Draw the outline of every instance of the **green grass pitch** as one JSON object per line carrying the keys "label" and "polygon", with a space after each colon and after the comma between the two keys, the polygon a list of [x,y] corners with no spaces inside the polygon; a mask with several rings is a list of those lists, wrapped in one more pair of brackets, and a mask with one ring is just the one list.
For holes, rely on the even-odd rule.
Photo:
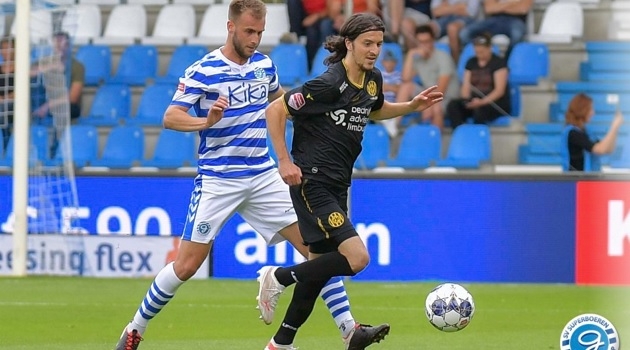
{"label": "green grass pitch", "polygon": [[[472,293],[476,303],[476,313],[470,325],[458,333],[444,333],[432,328],[424,315],[424,299],[435,283],[370,283],[349,281],[347,285],[353,312],[357,320],[366,323],[390,322],[392,329],[390,335],[380,344],[373,345],[369,349],[420,349],[445,350],[468,349],[535,350],[558,349],[561,330],[570,319],[579,314],[589,312],[601,314],[615,324],[623,343],[630,343],[630,288],[563,285],[499,284],[464,284]],[[123,326],[131,318],[152,280],[146,279],[108,279],[45,277],[11,278],[0,278],[0,349],[23,350],[113,349]],[[262,349],[278,327],[290,298],[292,287],[281,299],[274,324],[267,326],[260,321],[255,307],[256,281],[208,280],[192,280],[183,286],[170,304],[151,322],[139,349],[179,350],[184,349]],[[339,333],[320,299],[311,317],[299,332],[295,345],[302,350],[317,349],[343,349]]]}

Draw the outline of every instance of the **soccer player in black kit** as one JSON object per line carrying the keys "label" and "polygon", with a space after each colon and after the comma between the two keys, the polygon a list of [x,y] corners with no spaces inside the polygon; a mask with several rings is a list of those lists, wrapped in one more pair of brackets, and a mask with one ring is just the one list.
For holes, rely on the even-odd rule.
{"label": "soccer player in black kit", "polygon": [[[384,25],[380,18],[366,13],[358,13],[348,18],[342,27],[338,36],[330,36],[324,45],[332,54],[324,61],[329,67],[325,73],[288,92],[267,107],[266,114],[268,132],[277,155],[280,174],[289,187],[303,240],[309,247],[309,261],[290,267],[265,266],[259,272],[258,308],[268,317],[273,315],[279,296],[288,285],[296,284],[291,302],[281,325],[264,350],[291,350],[297,330],[308,318],[325,283],[334,276],[354,276],[366,267],[370,258],[367,249],[347,216],[347,202],[353,166],[362,149],[363,132],[370,119],[376,120],[392,118],[428,107],[443,100],[443,94],[434,86],[425,90],[408,102],[394,103],[384,101],[381,72],[374,67],[383,42]],[[345,342],[345,349],[362,349],[383,339],[389,332],[389,324],[374,326],[357,327]],[[294,136],[292,151],[293,161],[288,153],[285,138],[286,119],[293,117]]]}

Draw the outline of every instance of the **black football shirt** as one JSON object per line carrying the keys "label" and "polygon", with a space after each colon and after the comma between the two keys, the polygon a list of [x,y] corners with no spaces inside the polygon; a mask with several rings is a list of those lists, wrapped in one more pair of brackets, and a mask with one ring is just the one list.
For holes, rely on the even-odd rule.
{"label": "black football shirt", "polygon": [[339,186],[350,186],[353,166],[362,149],[363,132],[368,122],[370,113],[381,108],[384,100],[382,89],[382,77],[378,68],[366,72],[360,86],[353,83],[348,79],[345,67],[341,61],[330,66],[325,73],[284,94],[284,102],[288,112],[293,118],[294,133],[291,153],[295,164],[300,167],[304,178],[316,180]]}

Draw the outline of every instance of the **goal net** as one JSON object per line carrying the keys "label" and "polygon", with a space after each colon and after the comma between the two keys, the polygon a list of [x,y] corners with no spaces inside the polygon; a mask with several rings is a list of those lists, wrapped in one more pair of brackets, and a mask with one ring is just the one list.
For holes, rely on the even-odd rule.
{"label": "goal net", "polygon": [[[32,0],[29,25],[31,50],[30,89],[31,94],[30,103],[31,112],[28,156],[29,160],[28,185],[28,233],[81,233],[80,225],[75,214],[79,204],[77,194],[71,145],[71,125],[69,92],[72,70],[72,39],[76,26],[76,15],[68,6],[50,1]],[[12,157],[12,139],[26,135],[16,135],[13,131],[13,103],[12,94],[14,82],[10,71],[15,45],[15,21],[12,21],[6,42],[2,41],[3,82],[2,116],[0,120],[7,157]],[[0,4],[5,20],[10,21],[15,17],[15,0]],[[13,232],[10,218],[1,230],[9,233]],[[4,67],[8,67],[6,73]]]}

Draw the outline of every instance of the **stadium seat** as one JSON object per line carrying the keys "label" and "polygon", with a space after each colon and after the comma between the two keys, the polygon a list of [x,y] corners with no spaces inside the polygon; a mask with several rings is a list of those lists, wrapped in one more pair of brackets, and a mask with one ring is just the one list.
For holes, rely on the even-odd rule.
{"label": "stadium seat", "polygon": [[375,64],[378,69],[383,70],[382,61],[385,51],[391,51],[395,58],[396,58],[397,62],[396,70],[402,72],[403,63],[404,59],[404,54],[401,46],[397,43],[383,43],[381,49],[381,53],[377,59]]}
{"label": "stadium seat", "polygon": [[176,47],[170,59],[166,72],[163,76],[159,76],[155,78],[155,83],[170,83],[177,84],[180,76],[182,76],[185,70],[192,64],[203,57],[207,52],[206,47],[201,45],[183,45]]}
{"label": "stadium seat", "polygon": [[[47,127],[39,125],[34,125],[30,127],[31,132],[30,137],[30,145],[28,153],[29,157],[29,163],[31,167],[35,165],[39,162],[45,162],[49,157],[50,133]],[[15,135],[13,135],[9,138],[4,158],[0,158],[0,166],[5,167],[12,167],[13,163],[14,149],[14,143]]]}
{"label": "stadium seat", "polygon": [[288,44],[282,43],[275,46],[271,51],[269,55],[272,60],[277,67],[278,71],[277,72],[280,84],[284,87],[289,88],[293,87],[301,83],[308,74],[308,60],[306,50],[303,44]]}
{"label": "stadium seat", "polygon": [[79,47],[76,53],[75,58],[83,64],[85,69],[85,86],[96,86],[108,80],[111,75],[111,50],[109,46],[105,45],[85,45]]}
{"label": "stadium seat", "polygon": [[437,161],[436,165],[440,167],[469,168],[479,168],[481,162],[488,161],[491,159],[491,150],[490,129],[488,125],[470,124],[463,124],[456,128],[453,133],[451,139],[448,149],[446,158]]}
{"label": "stadium seat", "polygon": [[289,31],[289,20],[287,6],[285,3],[267,3],[267,19],[265,29],[261,39],[260,45],[267,48],[271,48],[278,44],[281,36]]}
{"label": "stadium seat", "polygon": [[141,161],[140,164],[145,167],[170,168],[177,168],[185,166],[195,166],[195,134],[176,131],[166,129],[162,129],[157,140],[152,158],[147,160]]}
{"label": "stadium seat", "polygon": [[76,0],[81,4],[96,4],[100,6],[113,6],[117,5],[121,3],[121,0]]}
{"label": "stadium seat", "polygon": [[450,46],[449,46],[448,42],[444,42],[438,41],[436,42],[435,43],[435,48],[439,50],[441,50],[449,54],[451,54]]}
{"label": "stadium seat", "polygon": [[[128,4],[132,4],[151,5],[166,5],[170,2],[167,0],[126,0],[127,5]],[[181,21],[177,21],[180,22],[181,25]]]}
{"label": "stadium seat", "polygon": [[538,33],[529,35],[529,41],[533,42],[556,43],[571,43],[574,38],[582,37],[584,28],[584,17],[581,5],[577,2],[552,2],[545,10]]}
{"label": "stadium seat", "polygon": [[363,149],[355,164],[355,168],[362,170],[372,169],[385,164],[389,156],[390,144],[389,137],[384,127],[379,124],[368,124],[366,126],[363,138]]}
{"label": "stadium seat", "polygon": [[[182,45],[187,38],[194,37],[196,26],[195,10],[191,4],[169,4],[161,7],[157,17],[153,32],[151,36],[142,38],[141,42],[144,44],[163,45]],[[156,1],[154,0],[142,0],[145,1]],[[177,19],[176,21],[172,19]]]}
{"label": "stadium seat", "polygon": [[396,167],[401,167],[411,169],[421,169],[429,167],[433,161],[439,160],[441,156],[441,133],[439,128],[433,125],[427,124],[422,124],[418,125],[414,125],[406,129],[403,135],[397,156],[393,159],[387,161],[387,166]]}
{"label": "stadium seat", "polygon": [[[218,46],[224,44],[226,37],[225,30],[228,17],[228,12],[229,4],[212,4],[207,7],[201,21],[197,36],[188,39],[188,44],[212,46]],[[221,30],[217,30],[217,28],[221,28]]]}
{"label": "stadium seat", "polygon": [[549,73],[549,50],[546,44],[542,43],[520,42],[514,46],[507,63],[509,74],[508,81],[513,85],[537,85],[539,79],[548,77]]}
{"label": "stadium seat", "polygon": [[112,128],[107,138],[102,157],[92,162],[91,166],[99,167],[120,168],[130,168],[137,162],[141,161],[143,157],[144,147],[144,133],[142,128],[138,126],[117,126]]}
{"label": "stadium seat", "polygon": [[[53,33],[53,18],[52,11],[36,9],[30,12],[30,22],[29,26],[32,45],[37,44],[48,43]],[[10,35],[14,37],[16,36],[16,21],[13,20],[10,30]]]}
{"label": "stadium seat", "polygon": [[327,58],[330,53],[327,49],[326,50],[322,44],[317,51],[313,59],[311,69],[309,74],[309,78],[313,78],[321,74],[326,71],[328,67],[324,64],[324,60]]}
{"label": "stadium seat", "polygon": [[128,85],[122,84],[106,84],[99,87],[96,92],[90,109],[88,114],[79,118],[79,123],[100,126],[114,126],[119,124],[120,119],[129,118],[131,105],[131,91]]}
{"label": "stadium seat", "polygon": [[152,79],[156,76],[158,64],[158,54],[156,46],[152,45],[133,45],[125,47],[120,58],[116,72],[110,79],[108,83],[117,83],[128,84],[134,86],[143,86],[147,83],[147,79]]}
{"label": "stadium seat", "polygon": [[143,5],[133,4],[120,4],[114,6],[108,18],[105,29],[102,36],[93,40],[94,44],[119,45],[130,45],[147,35],[147,16],[146,11]]}
{"label": "stadium seat", "polygon": [[95,4],[82,4],[69,7],[68,11],[63,18],[62,27],[64,31],[71,34],[74,45],[84,45],[90,43],[92,39],[96,38],[101,36],[102,20],[100,7]]}
{"label": "stadium seat", "polygon": [[164,114],[167,108],[170,103],[175,92],[176,85],[172,84],[155,84],[145,88],[141,96],[137,112],[134,117],[128,120],[129,124],[147,126],[161,126]]}
{"label": "stadium seat", "polygon": [[[459,60],[457,64],[457,72],[459,80],[462,82],[466,64],[470,58],[475,57],[474,46],[471,42],[470,44],[465,45],[461,53]],[[498,46],[493,44],[492,49],[493,53],[499,55],[500,51]]]}
{"label": "stadium seat", "polygon": [[[70,138],[70,146],[72,161],[76,167],[85,167],[98,157],[98,131],[96,127],[91,125],[72,125],[65,130],[58,145],[62,145],[67,142],[68,135]],[[62,165],[64,158],[64,147],[58,146],[52,159],[45,164],[49,165]]]}
{"label": "stadium seat", "polygon": [[613,157],[611,157],[609,164],[611,168],[623,168],[627,169],[630,168],[630,134],[626,134],[626,135],[618,137],[617,144],[617,151]]}

